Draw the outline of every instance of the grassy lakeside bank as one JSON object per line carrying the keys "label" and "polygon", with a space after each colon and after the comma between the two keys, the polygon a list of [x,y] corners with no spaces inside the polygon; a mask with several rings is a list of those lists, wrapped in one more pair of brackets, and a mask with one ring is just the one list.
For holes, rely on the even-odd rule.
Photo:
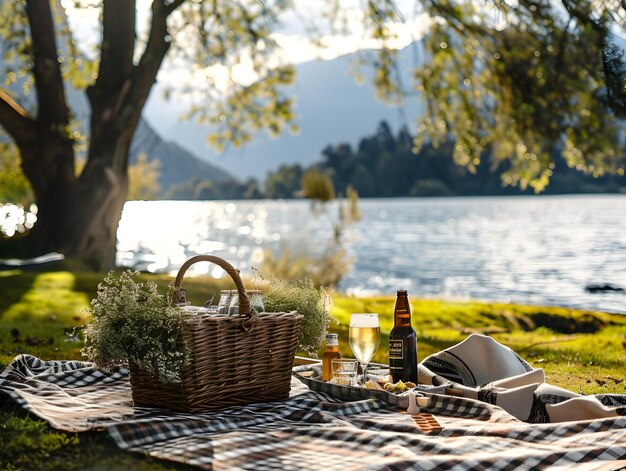
{"label": "grassy lakeside bank", "polygon": [[[471,333],[484,333],[509,346],[535,366],[545,368],[549,382],[585,394],[626,391],[624,383],[617,383],[604,376],[622,379],[626,372],[626,315],[568,309],[560,307],[529,306],[479,302],[454,302],[411,298],[413,324],[418,334],[419,359],[463,340]],[[0,369],[19,353],[28,353],[44,359],[80,359],[82,344],[79,337],[71,335],[73,330],[89,320],[88,306],[103,275],[91,273],[74,274],[66,271],[34,273],[0,272]],[[342,351],[345,356],[352,356],[346,338],[350,312],[376,312],[380,314],[382,341],[374,361],[386,362],[387,336],[392,326],[394,297],[355,298],[333,293],[332,313],[337,320],[329,329],[339,334]],[[229,279],[185,278],[184,286],[192,303],[199,304],[210,298],[220,289],[229,288]],[[165,293],[172,278],[166,275],[143,275],[147,279],[155,280]]]}
{"label": "grassy lakeside bank", "polygon": [[[559,307],[530,306],[480,302],[452,302],[424,299],[411,299],[412,323],[418,335],[418,356],[420,361],[429,355],[460,342],[473,333],[485,334],[510,347],[536,368],[545,369],[547,382],[582,394],[611,393],[626,393],[626,315],[570,309]],[[351,312],[378,312],[381,322],[381,345],[373,361],[387,363],[388,333],[393,325],[393,315],[394,297],[353,298],[341,296],[333,296],[333,313],[339,324],[331,326],[331,330],[340,334],[342,354],[352,357],[348,343],[348,332],[349,316]]]}
{"label": "grassy lakeside bank", "polygon": [[[419,359],[459,342],[474,332],[489,334],[502,343],[511,347],[535,366],[545,368],[548,382],[583,394],[606,393],[625,393],[626,335],[626,316],[561,308],[470,302],[448,302],[412,298],[413,326],[418,330]],[[15,271],[0,273],[0,370],[19,353],[27,353],[46,359],[80,359],[81,339],[72,335],[73,329],[85,323],[89,317],[87,309],[103,275],[60,271],[36,273]],[[0,469],[82,470],[87,469],[187,469],[120,451],[105,433],[79,434],[66,434],[54,431],[40,421],[26,416],[7,401],[0,403]],[[381,320],[382,341],[375,361],[386,362],[387,335],[392,325],[394,297],[353,298],[333,293],[333,314],[339,323],[331,325],[331,330],[340,334],[340,342],[344,356],[351,356],[347,339],[348,320],[350,312],[378,312]],[[229,281],[200,278],[186,278],[184,283],[189,299],[195,304],[201,304],[221,288],[230,288]],[[164,290],[173,278],[164,275],[144,275],[155,280]]]}

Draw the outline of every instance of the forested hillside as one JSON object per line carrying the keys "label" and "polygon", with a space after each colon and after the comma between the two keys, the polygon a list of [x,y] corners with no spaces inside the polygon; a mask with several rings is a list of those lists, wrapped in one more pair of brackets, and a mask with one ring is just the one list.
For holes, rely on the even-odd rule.
{"label": "forested hillside", "polygon": [[[454,143],[450,141],[436,148],[428,143],[416,153],[412,136],[405,127],[396,136],[384,120],[373,135],[361,139],[356,149],[348,144],[329,145],[322,152],[322,160],[313,166],[330,177],[337,193],[345,195],[347,186],[355,187],[361,197],[443,196],[482,195],[506,195],[532,193],[530,189],[523,190],[516,186],[505,186],[501,177],[507,166],[491,167],[489,156],[485,154],[475,173],[456,164],[452,157]],[[568,167],[562,158],[555,154],[553,174],[545,193],[550,194],[577,193],[626,192],[626,176],[606,176],[595,178]],[[282,167],[268,176],[265,187],[266,197],[287,198],[300,191],[300,178],[307,169],[296,164]]]}

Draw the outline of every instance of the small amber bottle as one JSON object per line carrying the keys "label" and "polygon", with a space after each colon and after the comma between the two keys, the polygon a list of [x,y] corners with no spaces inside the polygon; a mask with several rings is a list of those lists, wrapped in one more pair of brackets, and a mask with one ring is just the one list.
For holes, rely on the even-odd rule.
{"label": "small amber bottle", "polygon": [[331,377],[332,377],[331,362],[334,359],[340,359],[341,355],[338,344],[338,334],[327,334],[326,336],[325,349],[323,354],[322,363],[322,381],[330,381]]}

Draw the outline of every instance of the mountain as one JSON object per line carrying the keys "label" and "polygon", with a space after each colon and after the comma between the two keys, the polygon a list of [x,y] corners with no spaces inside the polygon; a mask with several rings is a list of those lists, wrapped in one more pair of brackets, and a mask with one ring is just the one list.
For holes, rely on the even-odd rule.
{"label": "mountain", "polygon": [[232,180],[232,176],[225,171],[198,158],[190,152],[174,142],[164,141],[145,120],[141,120],[133,138],[130,149],[130,160],[133,164],[141,153],[145,153],[150,161],[157,159],[160,163],[160,175],[159,182],[163,195],[169,190],[172,185],[182,183],[194,179],[208,180],[214,182],[223,182]]}
{"label": "mountain", "polygon": [[[343,143],[357,144],[358,140],[374,131],[381,120],[387,121],[393,130],[398,130],[404,124],[412,126],[423,106],[416,96],[408,98],[402,107],[391,107],[377,100],[373,86],[368,81],[372,71],[364,68],[365,83],[360,85],[348,74],[356,59],[355,53],[332,60],[307,62],[297,65],[296,83],[286,90],[296,101],[295,111],[300,131],[296,136],[286,132],[277,138],[271,138],[261,133],[250,143],[239,149],[228,149],[222,154],[217,154],[208,146],[206,137],[211,129],[190,121],[182,121],[177,118],[189,109],[183,100],[166,101],[160,91],[161,87],[157,84],[144,111],[144,117],[164,138],[176,143],[204,159],[228,171],[241,180],[250,177],[264,180],[268,171],[277,169],[281,164],[299,163],[306,166],[320,160],[323,148],[330,144]],[[409,83],[409,67],[415,67],[414,59],[418,47],[416,43],[400,52],[400,69],[405,71],[405,83]]]}
{"label": "mountain", "polygon": [[[158,83],[144,111],[144,116],[164,138],[170,139],[204,159],[227,170],[240,178],[253,177],[262,181],[270,170],[275,172],[281,164],[299,164],[306,167],[322,159],[321,151],[327,146],[347,143],[356,146],[359,140],[375,131],[380,121],[386,121],[395,132],[405,123],[411,131],[424,106],[415,92],[400,108],[387,106],[376,99],[373,87],[370,83],[371,70],[364,69],[365,84],[359,85],[348,73],[357,58],[356,54],[350,54],[330,61],[313,61],[296,65],[296,83],[286,91],[296,99],[295,111],[300,129],[299,135],[292,135],[287,132],[273,139],[261,133],[250,143],[239,149],[228,149],[222,154],[217,154],[209,148],[206,137],[210,129],[190,121],[181,121],[177,118],[190,108],[183,100],[169,102],[164,100]],[[425,61],[420,42],[415,42],[399,52],[399,67],[405,84],[413,83],[410,69],[418,68]],[[626,38],[615,33],[612,40],[626,52]]]}
{"label": "mountain", "polygon": [[[142,118],[139,123],[130,146],[130,163],[135,163],[140,154],[146,154],[148,161],[158,160],[160,164],[160,173],[159,182],[161,189],[161,197],[167,193],[171,186],[177,184],[197,179],[221,182],[233,179],[227,172],[199,158],[179,145],[164,139]],[[75,118],[81,122],[83,132],[88,134],[89,130],[88,126],[91,108],[85,93],[70,86],[66,83],[67,98]]]}

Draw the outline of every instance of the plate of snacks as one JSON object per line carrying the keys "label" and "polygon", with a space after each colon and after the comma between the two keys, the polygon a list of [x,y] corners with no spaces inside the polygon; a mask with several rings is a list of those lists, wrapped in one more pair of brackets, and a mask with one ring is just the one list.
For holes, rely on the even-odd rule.
{"label": "plate of snacks", "polygon": [[421,396],[425,393],[443,393],[442,387],[422,385],[400,381],[393,383],[387,365],[377,364],[370,364],[368,368],[367,381],[363,384],[354,382],[349,384],[344,381],[335,381],[331,380],[327,382],[321,380],[321,364],[312,364],[293,367],[293,374],[312,390],[328,394],[338,399],[349,401],[355,401],[369,399],[378,399],[402,408],[407,408],[409,391],[416,396]]}

